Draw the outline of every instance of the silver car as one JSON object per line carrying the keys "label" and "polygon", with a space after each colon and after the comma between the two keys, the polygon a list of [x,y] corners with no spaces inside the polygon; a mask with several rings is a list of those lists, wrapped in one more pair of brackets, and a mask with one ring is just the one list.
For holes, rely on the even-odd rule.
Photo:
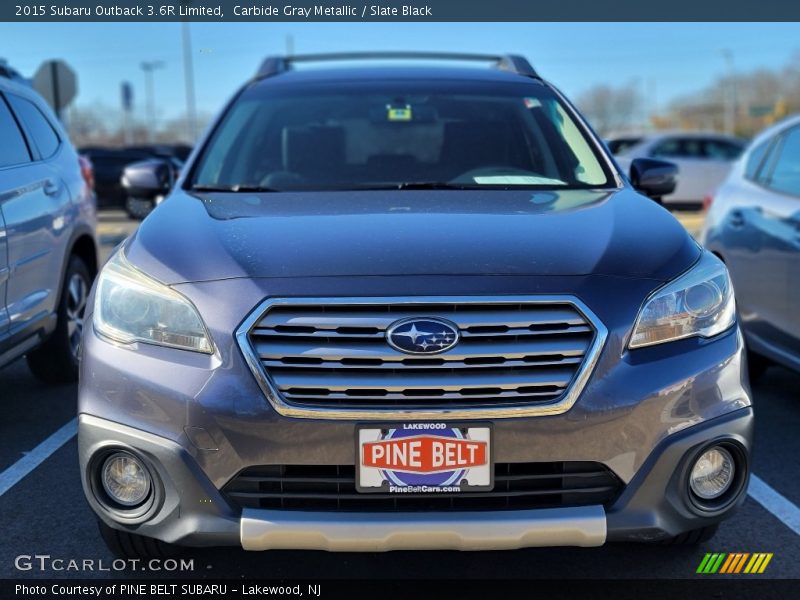
{"label": "silver car", "polygon": [[766,130],[755,139],[713,198],[702,234],[704,244],[726,263],[734,283],[743,329],[750,352],[750,376],[759,376],[771,361],[800,371],[800,256],[800,116],[794,116]]}
{"label": "silver car", "polygon": [[678,167],[677,185],[674,192],[663,197],[662,201],[664,205],[677,208],[698,208],[708,195],[713,193],[717,187],[726,177],[733,163],[740,155],[745,146],[745,142],[738,138],[710,132],[665,132],[635,137],[625,136],[607,141],[610,149],[619,148],[614,157],[624,169],[629,169],[632,159],[649,157],[669,161]]}

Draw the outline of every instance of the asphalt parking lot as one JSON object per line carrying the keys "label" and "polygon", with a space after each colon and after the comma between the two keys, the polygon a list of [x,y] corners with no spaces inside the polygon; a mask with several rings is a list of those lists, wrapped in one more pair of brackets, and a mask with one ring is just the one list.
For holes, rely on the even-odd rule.
{"label": "asphalt parking lot", "polygon": [[[695,548],[614,544],[592,549],[530,549],[517,551],[468,553],[438,552],[371,554],[331,554],[320,552],[281,552],[248,553],[238,549],[208,549],[189,552],[186,558],[194,559],[194,571],[180,573],[148,572],[17,570],[14,559],[20,555],[49,555],[52,559],[113,561],[99,536],[94,519],[82,495],[77,464],[77,443],[73,434],[76,405],[76,386],[47,387],[34,380],[22,359],[0,371],[3,418],[0,440],[0,530],[4,533],[0,551],[0,578],[169,576],[215,578],[320,578],[407,577],[504,578],[509,576],[539,578],[672,578],[713,577],[694,574],[706,552],[764,552],[775,553],[765,573],[754,577],[800,578],[800,512],[800,435],[800,375],[773,366],[753,388],[756,416],[755,474],[764,485],[755,488],[735,517],[723,524],[714,540]],[[120,214],[105,214],[99,230],[105,255],[136,227]],[[690,231],[697,227],[698,217],[691,215],[683,219]]]}

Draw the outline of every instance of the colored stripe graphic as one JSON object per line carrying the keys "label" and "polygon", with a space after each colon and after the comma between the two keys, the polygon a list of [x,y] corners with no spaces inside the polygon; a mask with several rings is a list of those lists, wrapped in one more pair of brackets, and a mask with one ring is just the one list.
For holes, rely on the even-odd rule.
{"label": "colored stripe graphic", "polygon": [[743,553],[737,563],[733,572],[738,574],[739,573],[740,573],[746,561],[750,555],[749,553]]}
{"label": "colored stripe graphic", "polygon": [[712,555],[710,553],[706,553],[703,559],[695,572],[699,574],[704,573],[705,573],[705,569]]}
{"label": "colored stripe graphic", "polygon": [[723,561],[726,557],[728,553],[707,553],[696,572],[704,574],[712,574],[717,573]]}
{"label": "colored stripe graphic", "polygon": [[706,553],[696,571],[699,574],[737,574],[741,573],[752,574],[759,574],[764,573],[774,553]]}
{"label": "colored stripe graphic", "polygon": [[764,554],[759,554],[757,559],[750,572],[754,574],[758,573],[762,563],[766,555]]}
{"label": "colored stripe graphic", "polygon": [[705,569],[712,555],[710,553],[706,553],[703,559],[695,572],[699,574],[704,573],[705,573]]}
{"label": "colored stripe graphic", "polygon": [[714,553],[710,555],[710,558],[703,571],[703,573],[707,574],[712,572],[711,571],[719,555],[720,554]]}
{"label": "colored stripe graphic", "polygon": [[744,573],[751,573],[753,568],[755,564],[758,560],[760,555],[759,553],[754,553],[756,554],[753,554],[751,559],[747,565],[744,570]]}
{"label": "colored stripe graphic", "polygon": [[721,565],[727,554],[725,553],[720,553],[719,556],[709,572],[712,574],[717,573],[718,570]]}
{"label": "colored stripe graphic", "polygon": [[773,553],[767,553],[765,558],[761,565],[761,566],[758,572],[759,574],[764,572],[765,571],[767,566],[771,560],[773,556]]}
{"label": "colored stripe graphic", "polygon": [[731,565],[735,562],[739,555],[734,553],[730,553],[732,554],[728,554],[727,558],[721,568],[719,573],[729,573]]}

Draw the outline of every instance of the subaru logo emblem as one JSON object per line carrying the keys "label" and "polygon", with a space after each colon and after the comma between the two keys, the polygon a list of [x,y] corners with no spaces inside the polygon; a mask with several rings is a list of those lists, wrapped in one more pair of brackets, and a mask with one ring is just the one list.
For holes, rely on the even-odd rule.
{"label": "subaru logo emblem", "polygon": [[387,330],[386,337],[389,344],[395,349],[408,354],[432,354],[444,352],[455,346],[459,339],[459,332],[457,326],[447,321],[433,318],[408,318],[393,323]]}

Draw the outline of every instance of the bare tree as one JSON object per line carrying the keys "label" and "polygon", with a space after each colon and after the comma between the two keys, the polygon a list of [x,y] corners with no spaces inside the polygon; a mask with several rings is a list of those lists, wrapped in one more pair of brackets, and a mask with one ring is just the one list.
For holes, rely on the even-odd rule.
{"label": "bare tree", "polygon": [[[71,140],[76,147],[93,146],[121,147],[125,145],[125,135],[121,111],[107,106],[101,103],[96,103],[92,105],[71,107],[66,123]],[[167,144],[188,143],[190,138],[188,122],[184,115],[161,123],[154,136],[154,142]],[[131,132],[131,140],[133,144],[146,144],[150,138],[148,126],[144,121],[133,118],[130,124]],[[200,114],[197,119],[198,125],[202,130],[210,121],[211,117],[207,114]]]}
{"label": "bare tree", "polygon": [[93,144],[106,144],[109,138],[107,109],[99,105],[76,107],[70,107],[67,118],[67,126],[72,142],[77,146],[83,146]]}
{"label": "bare tree", "polygon": [[741,72],[721,77],[705,88],[673,101],[659,120],[682,128],[723,130],[724,125],[725,102],[730,102],[730,94],[734,94],[735,110],[735,132],[740,135],[749,136],[786,115],[800,111],[800,52],[796,52],[786,65],[774,69],[762,68],[747,72]]}
{"label": "bare tree", "polygon": [[605,84],[595,85],[580,95],[577,100],[578,105],[583,113],[602,136],[615,131],[630,130],[641,126],[640,117],[642,113],[643,99],[634,82],[622,86],[616,87]]}
{"label": "bare tree", "polygon": [[[191,136],[192,130],[190,126],[188,117],[185,115],[166,121],[159,129],[156,133],[155,139],[161,143],[181,143],[192,144]],[[201,113],[196,116],[197,130],[201,133],[211,121],[211,115],[205,113]]]}

